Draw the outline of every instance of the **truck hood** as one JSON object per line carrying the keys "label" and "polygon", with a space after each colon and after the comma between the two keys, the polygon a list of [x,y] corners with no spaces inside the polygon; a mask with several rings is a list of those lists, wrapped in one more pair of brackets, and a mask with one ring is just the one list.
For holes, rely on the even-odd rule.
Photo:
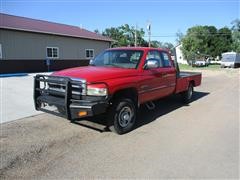
{"label": "truck hood", "polygon": [[107,79],[113,79],[126,77],[135,76],[137,75],[137,70],[135,69],[128,69],[111,67],[89,66],[83,66],[85,67],[80,67],[67,69],[55,72],[51,75],[60,76],[65,76],[73,78],[79,78],[87,80],[89,82],[96,82],[103,81]]}

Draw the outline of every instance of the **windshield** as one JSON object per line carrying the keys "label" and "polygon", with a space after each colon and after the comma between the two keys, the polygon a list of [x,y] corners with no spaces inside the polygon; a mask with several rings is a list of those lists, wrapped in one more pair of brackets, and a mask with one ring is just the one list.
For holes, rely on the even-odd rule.
{"label": "windshield", "polygon": [[234,54],[224,54],[226,55],[222,55],[222,62],[234,62],[236,55]]}
{"label": "windshield", "polygon": [[137,68],[138,65],[143,54],[143,51],[137,50],[107,50],[100,54],[95,58],[93,60],[91,63],[91,65],[98,66],[108,66],[113,67],[128,68],[132,69]]}

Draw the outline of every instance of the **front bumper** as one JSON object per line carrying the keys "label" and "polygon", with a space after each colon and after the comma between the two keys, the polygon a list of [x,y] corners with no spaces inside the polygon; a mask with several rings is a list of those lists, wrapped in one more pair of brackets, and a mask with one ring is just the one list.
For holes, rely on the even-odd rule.
{"label": "front bumper", "polygon": [[[37,75],[34,79],[34,102],[36,110],[45,112],[59,116],[64,117],[70,120],[72,120],[90,116],[94,116],[106,112],[109,105],[108,98],[106,97],[99,98],[99,97],[94,98],[94,97],[89,98],[82,94],[78,96],[81,98],[74,98],[77,96],[72,93],[77,91],[75,87],[74,91],[73,88],[76,85],[80,87],[79,91],[83,91],[79,85],[79,82],[76,82],[67,77],[58,77],[42,75]],[[56,92],[56,90],[51,90],[48,85],[52,83],[56,84],[61,85],[63,92]],[[50,78],[54,77],[54,81]]]}
{"label": "front bumper", "polygon": [[106,102],[90,102],[86,103],[74,103],[70,104],[70,109],[71,117],[72,119],[76,119],[89,116],[93,116],[104,113],[106,112],[108,107],[108,103]]}

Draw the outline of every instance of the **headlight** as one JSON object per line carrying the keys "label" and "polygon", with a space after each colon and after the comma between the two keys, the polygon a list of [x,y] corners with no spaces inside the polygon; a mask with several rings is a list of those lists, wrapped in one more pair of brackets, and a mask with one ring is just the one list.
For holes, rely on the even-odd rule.
{"label": "headlight", "polygon": [[90,84],[92,85],[87,85],[87,95],[92,96],[107,96],[107,86],[104,84]]}

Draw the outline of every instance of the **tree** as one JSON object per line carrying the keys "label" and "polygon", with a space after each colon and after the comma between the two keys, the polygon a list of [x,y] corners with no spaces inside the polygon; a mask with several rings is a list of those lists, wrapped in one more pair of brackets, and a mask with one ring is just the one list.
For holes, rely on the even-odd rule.
{"label": "tree", "polygon": [[188,60],[190,60],[195,59],[198,54],[203,54],[205,49],[206,49],[207,44],[206,40],[206,36],[208,33],[206,29],[202,26],[194,26],[196,27],[189,28],[186,35],[182,40],[182,49],[184,57]]}
{"label": "tree", "polygon": [[173,55],[174,51],[174,45],[173,44],[169,42],[165,42],[165,43],[158,41],[154,40],[152,41],[151,42],[151,46],[155,48],[161,48],[170,50],[170,51]]}
{"label": "tree", "polygon": [[163,47],[163,43],[159,41],[154,40],[152,41],[151,42],[151,46],[155,48],[158,48]]}
{"label": "tree", "polygon": [[237,19],[232,22],[233,25],[231,29],[232,29],[232,42],[233,40],[232,46],[232,50],[236,52],[240,53],[240,19]]}
{"label": "tree", "polygon": [[147,47],[148,47],[148,43],[143,37],[145,36],[145,32],[142,27],[141,29],[140,27],[140,30],[137,30],[137,40],[138,46]]}
{"label": "tree", "polygon": [[179,29],[176,34],[176,38],[177,36],[176,41],[177,44],[181,44],[182,38],[183,40],[184,35]]}
{"label": "tree", "polygon": [[206,38],[205,41],[206,44],[204,52],[201,53],[208,55],[207,56],[215,57],[218,56],[219,50],[218,52],[216,48],[216,44],[218,41],[218,31],[216,27],[214,26],[204,26],[204,28],[205,28],[207,32],[206,31],[205,38]]}
{"label": "tree", "polygon": [[102,35],[110,37],[114,40],[116,41],[113,44],[113,46],[125,46],[123,45],[127,44],[127,40],[123,33],[124,32],[121,32],[119,28],[111,27],[112,28],[107,28],[103,31]]}
{"label": "tree", "polygon": [[[102,35],[110,37],[114,40],[115,40],[115,43],[111,46],[115,47],[124,46],[134,46],[135,44],[135,32],[137,35],[137,46],[148,47],[148,42],[144,39],[145,33],[145,31],[141,28],[136,30],[134,26],[130,26],[127,24],[125,24],[118,27],[115,27],[107,28],[103,31]],[[173,51],[174,46],[172,43],[166,42],[165,43],[158,41],[154,40],[152,41],[151,42],[151,46],[157,48],[161,48],[168,49],[172,51]]]}
{"label": "tree", "polygon": [[221,54],[225,52],[232,51],[232,33],[230,29],[226,27],[222,28],[218,30],[218,35],[216,45],[216,50],[219,56],[221,56]]}
{"label": "tree", "polygon": [[114,46],[134,46],[135,44],[135,32],[137,35],[137,45],[140,46],[147,46],[147,42],[143,38],[145,34],[144,30],[142,28],[139,30],[135,30],[135,27],[131,26],[131,27],[127,24],[125,24],[121,26],[114,28],[116,27],[107,28],[103,31],[103,35],[106,36],[110,37],[116,41],[114,44]]}
{"label": "tree", "polygon": [[169,42],[165,42],[162,47],[162,48],[170,50],[170,51],[173,55],[174,51],[174,45],[173,44]]}
{"label": "tree", "polygon": [[187,30],[187,34],[182,39],[182,48],[183,54],[186,59],[190,61],[193,59],[200,58],[204,58],[208,56],[214,57],[219,56],[224,52],[230,51],[232,48],[232,40],[231,31],[229,28],[225,27],[218,30],[213,26],[196,26],[192,27]]}
{"label": "tree", "polygon": [[234,25],[232,27],[232,30],[240,31],[240,19],[236,19],[230,24]]}
{"label": "tree", "polygon": [[101,34],[99,30],[97,29],[96,29],[93,31],[97,34]]}

